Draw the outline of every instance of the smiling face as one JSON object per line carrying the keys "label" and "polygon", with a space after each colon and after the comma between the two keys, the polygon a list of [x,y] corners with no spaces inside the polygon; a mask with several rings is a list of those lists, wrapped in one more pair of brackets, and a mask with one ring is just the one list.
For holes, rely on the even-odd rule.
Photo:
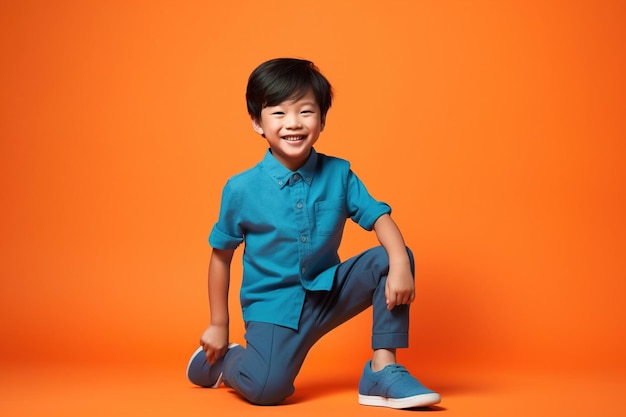
{"label": "smiling face", "polygon": [[301,167],[310,155],[311,149],[318,139],[323,129],[322,116],[313,91],[310,90],[300,98],[283,101],[278,105],[262,108],[260,119],[252,119],[252,124],[255,131],[264,136],[270,147],[273,156],[287,168],[294,171]]}

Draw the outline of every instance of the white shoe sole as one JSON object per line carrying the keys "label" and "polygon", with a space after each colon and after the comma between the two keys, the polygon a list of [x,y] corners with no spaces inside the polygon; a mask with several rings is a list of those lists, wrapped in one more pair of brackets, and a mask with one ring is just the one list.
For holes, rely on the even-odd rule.
{"label": "white shoe sole", "polygon": [[436,404],[440,402],[442,397],[437,393],[428,393],[405,398],[396,399],[392,398],[387,398],[379,396],[371,396],[359,394],[359,404],[363,405],[385,407],[396,409],[402,409],[428,406]]}

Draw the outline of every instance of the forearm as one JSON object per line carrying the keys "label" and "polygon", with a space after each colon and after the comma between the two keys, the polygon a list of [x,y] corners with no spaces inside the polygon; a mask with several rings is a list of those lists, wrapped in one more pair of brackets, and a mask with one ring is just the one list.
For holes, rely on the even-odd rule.
{"label": "forearm", "polygon": [[390,267],[398,266],[401,267],[410,267],[410,262],[406,248],[406,244],[400,231],[393,219],[387,213],[378,218],[373,228],[381,245],[384,247],[388,255],[390,263]]}
{"label": "forearm", "polygon": [[212,253],[209,268],[208,288],[211,318],[211,325],[220,326],[228,326],[229,320],[228,298],[230,278],[230,265],[234,250],[224,250],[214,249]]}
{"label": "forearm", "polygon": [[385,293],[388,310],[391,310],[398,305],[411,303],[414,299],[415,295],[413,278],[409,256],[401,232],[395,223],[387,213],[378,219],[374,225],[374,229],[379,241],[386,251],[389,258],[389,272],[385,287]]}

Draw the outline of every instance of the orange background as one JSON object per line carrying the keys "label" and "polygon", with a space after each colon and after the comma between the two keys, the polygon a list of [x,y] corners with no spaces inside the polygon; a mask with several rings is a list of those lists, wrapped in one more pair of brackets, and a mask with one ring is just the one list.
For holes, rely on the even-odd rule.
{"label": "orange background", "polygon": [[[30,1],[0,3],[1,66],[0,183],[2,191],[0,361],[4,389],[3,416],[29,405],[33,414],[41,410],[24,398],[37,397],[25,375],[46,371],[46,380],[75,390],[90,369],[120,370],[121,380],[160,368],[176,375],[168,388],[190,389],[183,376],[186,362],[209,318],[206,299],[207,237],[218,212],[221,188],[228,177],[261,160],[267,144],[250,129],[243,93],[249,72],[264,60],[282,55],[312,59],[333,84],[336,95],[317,151],[349,159],[374,196],[392,205],[394,217],[417,256],[417,298],[412,311],[411,349],[400,354],[400,360],[442,392],[448,411],[464,411],[453,385],[486,375],[525,372],[529,375],[609,374],[621,381],[601,392],[623,385],[626,368],[624,331],[626,278],[625,60],[625,5],[619,1],[343,1],[291,2],[115,1]],[[330,371],[356,378],[369,354],[370,316],[366,313],[328,336],[313,350],[299,380],[304,387]],[[349,226],[341,251],[345,258],[377,243],[374,236]],[[236,258],[231,295],[232,339],[241,343],[243,331],[237,299],[240,266]],[[113,397],[129,407],[141,407],[130,397]],[[68,415],[73,409],[58,405],[59,414]],[[345,385],[351,402],[355,387]],[[137,386],[151,385],[137,376]]]}

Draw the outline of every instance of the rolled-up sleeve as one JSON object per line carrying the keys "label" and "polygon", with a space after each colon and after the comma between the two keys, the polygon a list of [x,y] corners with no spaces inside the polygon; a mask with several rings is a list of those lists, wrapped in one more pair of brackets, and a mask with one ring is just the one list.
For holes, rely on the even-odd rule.
{"label": "rolled-up sleeve", "polygon": [[370,231],[379,217],[385,214],[391,214],[391,207],[384,202],[375,200],[369,193],[364,185],[356,175],[350,170],[348,175],[347,190],[347,199],[348,211],[352,220],[358,224],[364,229]]}
{"label": "rolled-up sleeve", "polygon": [[237,196],[228,182],[223,189],[219,217],[212,230],[209,236],[209,243],[213,248],[220,249],[236,249],[243,241],[243,232],[240,225],[241,219],[239,218],[240,209]]}

